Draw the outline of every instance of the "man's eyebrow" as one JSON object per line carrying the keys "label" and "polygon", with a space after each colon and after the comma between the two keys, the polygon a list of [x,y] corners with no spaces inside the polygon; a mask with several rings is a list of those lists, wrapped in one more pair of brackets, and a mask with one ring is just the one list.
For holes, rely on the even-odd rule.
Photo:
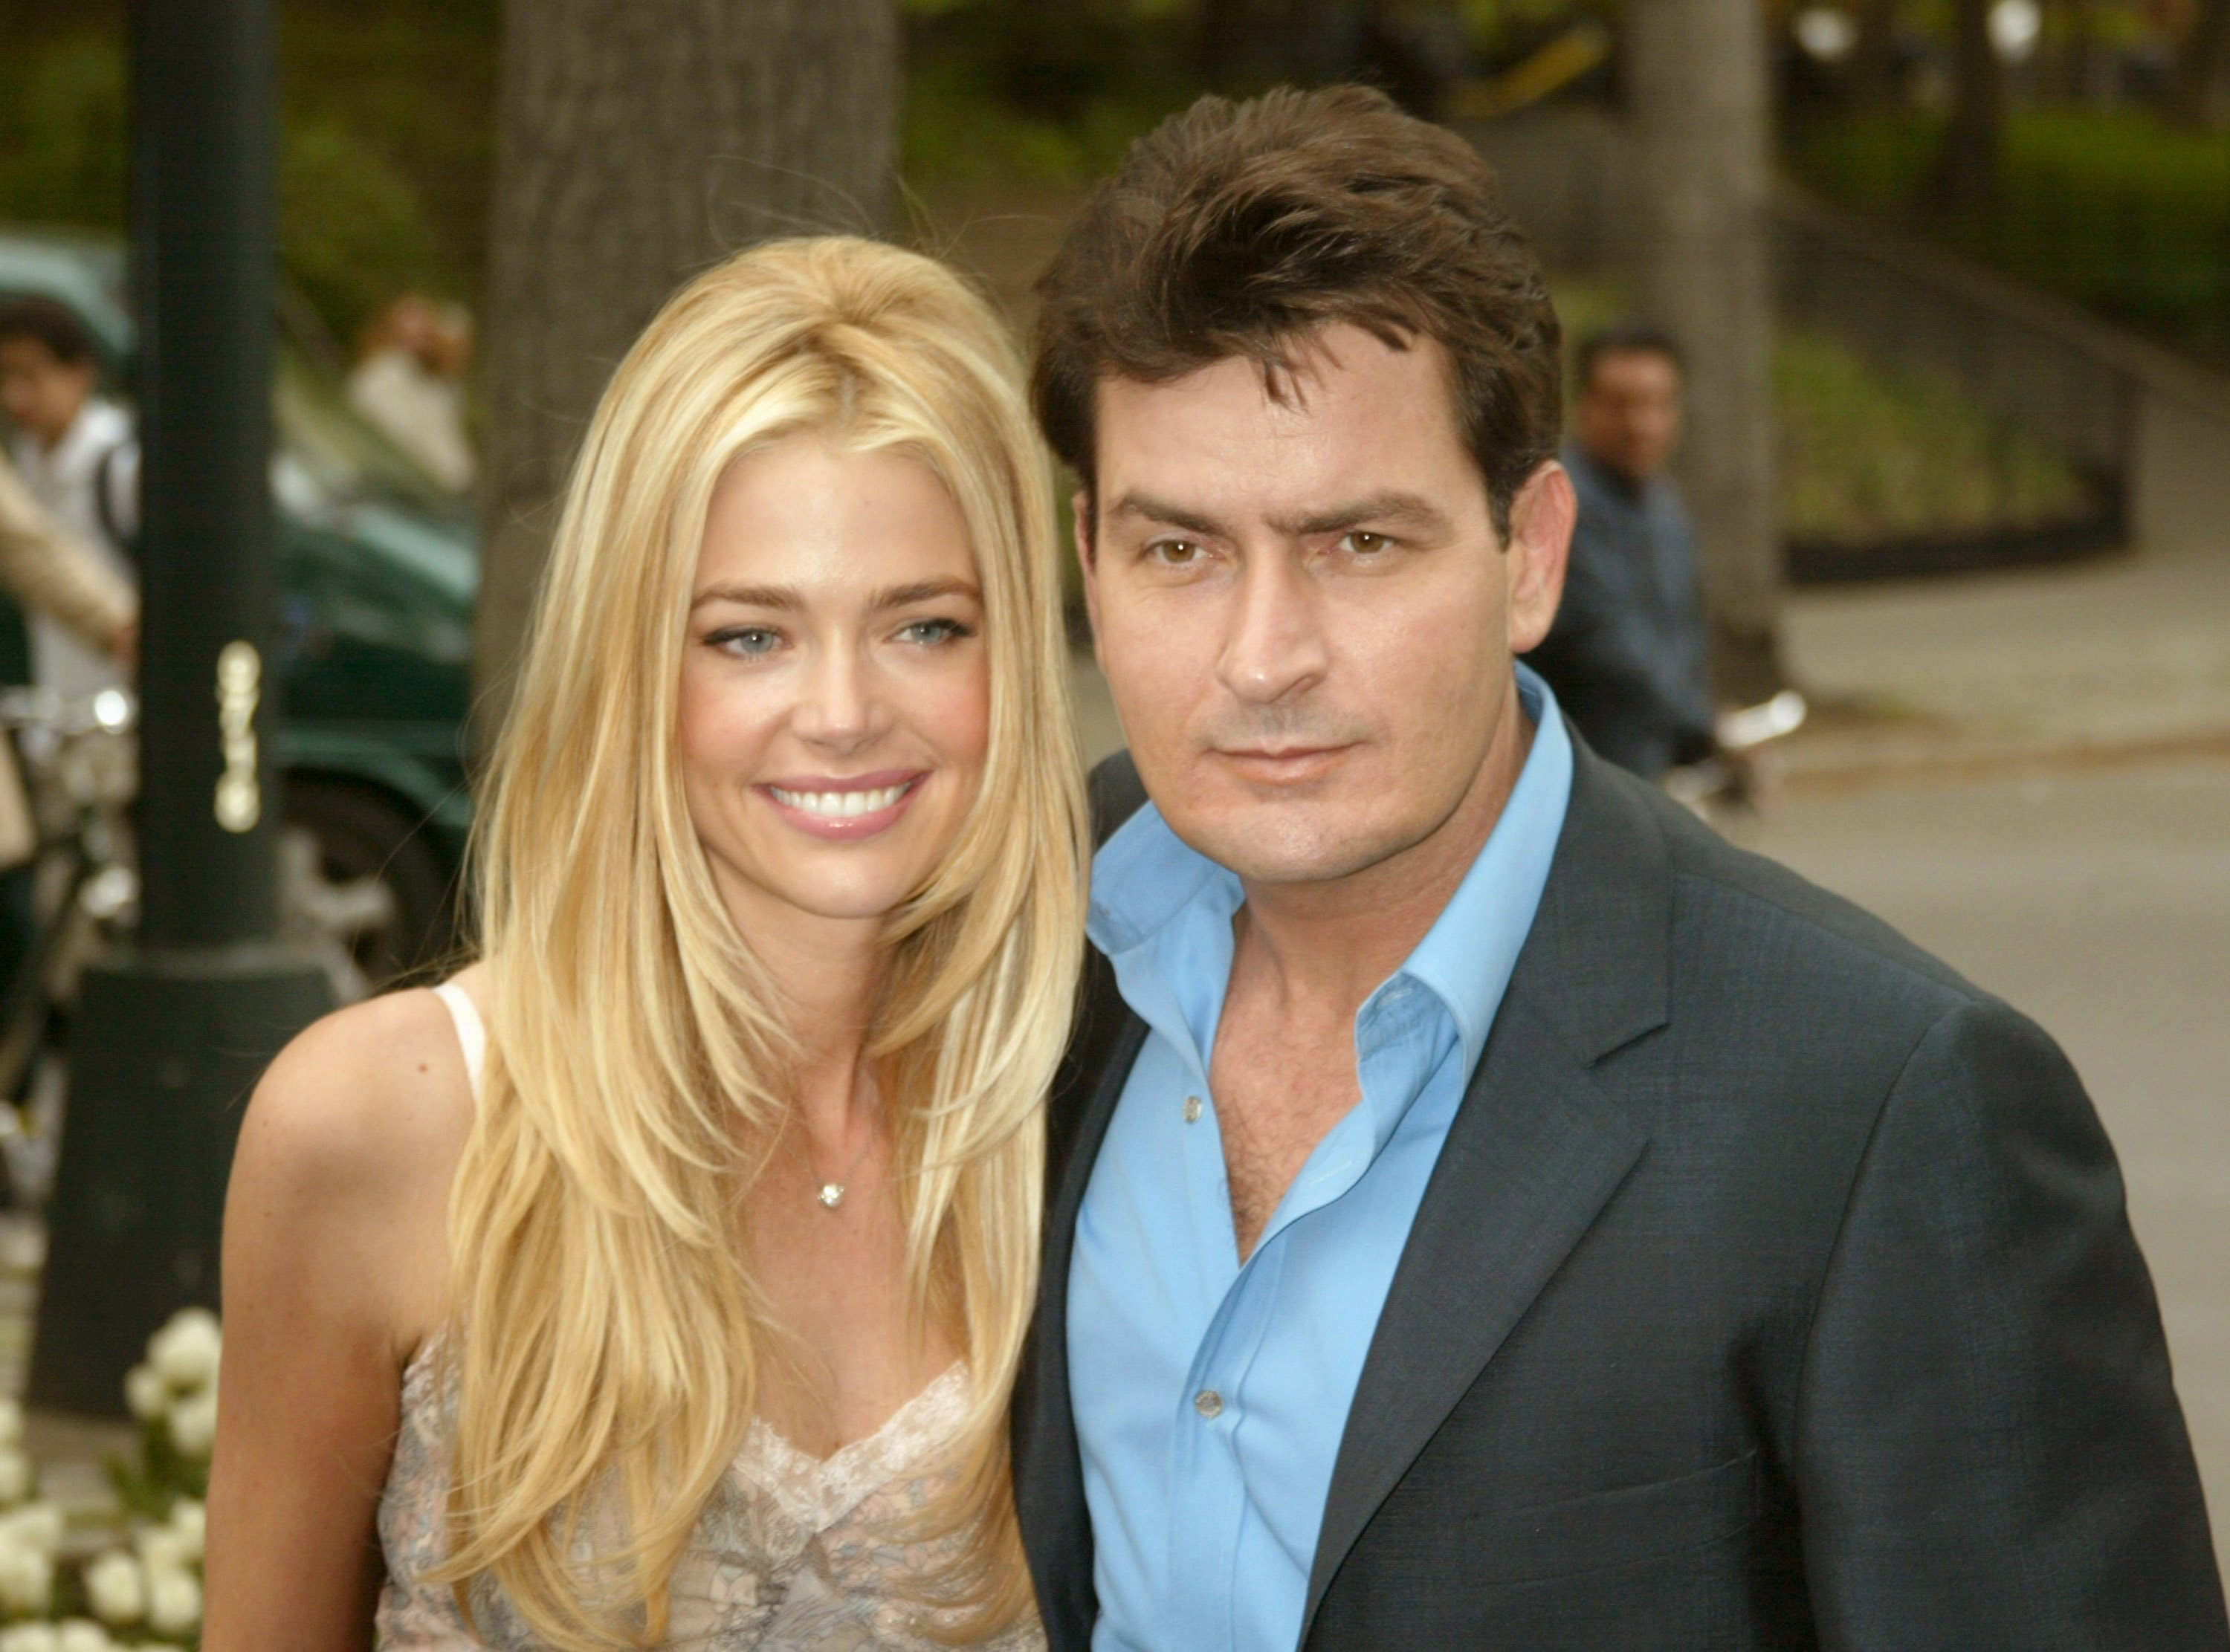
{"label": "man's eyebrow", "polygon": [[[692,610],[708,603],[719,602],[788,612],[801,610],[806,604],[796,588],[783,586],[725,584],[711,585],[693,596]],[[951,596],[961,597],[981,603],[980,589],[973,582],[951,577],[939,577],[894,585],[874,594],[869,603],[870,610],[879,612]]]}
{"label": "man's eyebrow", "polygon": [[[1451,525],[1447,514],[1419,495],[1396,491],[1388,491],[1286,518],[1271,518],[1268,526],[1284,536],[1302,537],[1345,530],[1367,524],[1380,524],[1390,528],[1408,528],[1429,534],[1447,532]],[[1204,514],[1128,491],[1108,507],[1109,518],[1128,517],[1174,527],[1208,537],[1228,537],[1229,530]]]}
{"label": "man's eyebrow", "polygon": [[1297,517],[1271,519],[1269,525],[1279,533],[1298,538],[1347,530],[1370,524],[1433,533],[1447,531],[1451,524],[1446,513],[1419,495],[1390,491],[1308,512]]}
{"label": "man's eyebrow", "polygon": [[1106,507],[1108,519],[1125,518],[1174,527],[1205,537],[1226,537],[1227,530],[1213,519],[1200,513],[1134,491],[1127,491]]}

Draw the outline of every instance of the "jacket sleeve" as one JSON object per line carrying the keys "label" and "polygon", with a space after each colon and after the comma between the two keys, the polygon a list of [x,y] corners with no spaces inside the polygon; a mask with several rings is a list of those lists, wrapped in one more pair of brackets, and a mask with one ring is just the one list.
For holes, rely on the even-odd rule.
{"label": "jacket sleeve", "polygon": [[1886,1102],[1858,1173],[1816,1311],[1800,1393],[1795,1471],[1809,1590],[1822,1646],[1857,1652],[1995,1648],[2221,1652],[2230,1642],[2204,1504],[2147,1270],[2128,1223],[2119,1170],[2094,1109],[2066,1059],[2041,1031],[1999,1003],[1977,1000],[1949,1011],[1918,1043]]}
{"label": "jacket sleeve", "polygon": [[137,617],[139,601],[129,583],[109,568],[94,551],[74,538],[38,505],[9,464],[0,459],[0,582],[26,607],[53,616],[97,648],[109,648],[119,630]]}
{"label": "jacket sleeve", "polygon": [[1646,773],[1670,762],[1694,762],[1709,754],[1713,742],[1714,710],[1706,694],[1685,680],[1677,662],[1655,634],[1634,592],[1621,588],[1610,566],[1614,553],[1583,510],[1572,540],[1563,595],[1550,635],[1534,659],[1600,753],[1625,767]]}

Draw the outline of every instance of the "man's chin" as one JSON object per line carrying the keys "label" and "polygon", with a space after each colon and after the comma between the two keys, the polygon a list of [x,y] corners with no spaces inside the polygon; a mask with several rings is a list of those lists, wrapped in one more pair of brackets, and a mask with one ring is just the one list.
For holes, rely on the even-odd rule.
{"label": "man's chin", "polygon": [[[1211,818],[1189,821],[1163,814],[1173,830],[1188,845],[1252,884],[1290,885],[1334,882],[1356,875],[1401,853],[1415,841],[1380,823],[1325,820],[1324,810],[1297,808],[1287,810],[1255,807],[1233,818]],[[1301,818],[1274,819],[1280,813]]]}

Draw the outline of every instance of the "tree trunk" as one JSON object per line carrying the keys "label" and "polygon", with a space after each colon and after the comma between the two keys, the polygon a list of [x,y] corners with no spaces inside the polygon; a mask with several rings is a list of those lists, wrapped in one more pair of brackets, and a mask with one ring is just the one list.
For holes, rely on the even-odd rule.
{"label": "tree trunk", "polygon": [[1769,93],[1761,9],[1751,0],[1639,0],[1626,10],[1625,65],[1635,163],[1634,209],[1640,310],[1678,341],[1685,358],[1688,424],[1679,471],[1703,544],[1705,604],[1712,623],[1714,675],[1722,697],[1750,704],[1783,686],[1776,630],[1782,573],[1776,515],[1770,370],[1774,305],[1769,260]]}
{"label": "tree trunk", "polygon": [[1991,0],[1956,0],[1955,8],[1954,107],[1937,162],[1937,187],[1939,209],[1950,213],[1969,212],[1986,206],[1995,194],[2003,104],[2003,77],[1999,58],[1988,35]]}
{"label": "tree trunk", "polygon": [[1898,31],[1901,9],[1898,0],[1863,0],[1858,14],[1858,38],[1853,55],[1852,81],[1860,104],[1869,106],[1889,106],[1902,100]]}
{"label": "tree trunk", "polygon": [[2171,94],[2171,112],[2176,119],[2189,125],[2218,127],[2230,122],[2230,0],[2204,0],[2181,58]]}
{"label": "tree trunk", "polygon": [[631,341],[679,282],[727,253],[771,235],[841,230],[873,235],[882,228],[893,186],[901,46],[894,0],[505,0],[492,246],[487,285],[486,537],[474,642],[476,735],[484,751],[508,703],[510,678],[569,466],[597,397]]}

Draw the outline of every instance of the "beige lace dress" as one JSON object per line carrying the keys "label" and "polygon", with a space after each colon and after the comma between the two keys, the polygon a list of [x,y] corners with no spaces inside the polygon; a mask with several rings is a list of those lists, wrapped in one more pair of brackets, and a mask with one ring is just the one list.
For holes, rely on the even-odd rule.
{"label": "beige lace dress", "polygon": [[[970,1393],[966,1366],[957,1363],[869,1435],[823,1460],[808,1456],[759,1421],[702,1516],[690,1552],[675,1579],[671,1647],[706,1652],[930,1652],[944,1644],[927,1633],[939,1620],[911,1585],[938,1566],[957,1539],[911,1543],[889,1535],[946,1483],[936,1462],[964,1416]],[[440,1386],[438,1349],[429,1342],[404,1374],[400,1430],[377,1520],[388,1576],[377,1610],[378,1645],[383,1649],[534,1652],[541,1646],[499,1594],[484,1585],[474,1596],[476,1636],[467,1629],[449,1588],[420,1581],[441,1559],[448,1482],[442,1437],[448,1409]],[[486,1038],[471,1000],[452,984],[437,989],[454,1017],[476,1093]],[[990,1643],[1003,1652],[1039,1652],[1046,1640],[1034,1616]]]}

